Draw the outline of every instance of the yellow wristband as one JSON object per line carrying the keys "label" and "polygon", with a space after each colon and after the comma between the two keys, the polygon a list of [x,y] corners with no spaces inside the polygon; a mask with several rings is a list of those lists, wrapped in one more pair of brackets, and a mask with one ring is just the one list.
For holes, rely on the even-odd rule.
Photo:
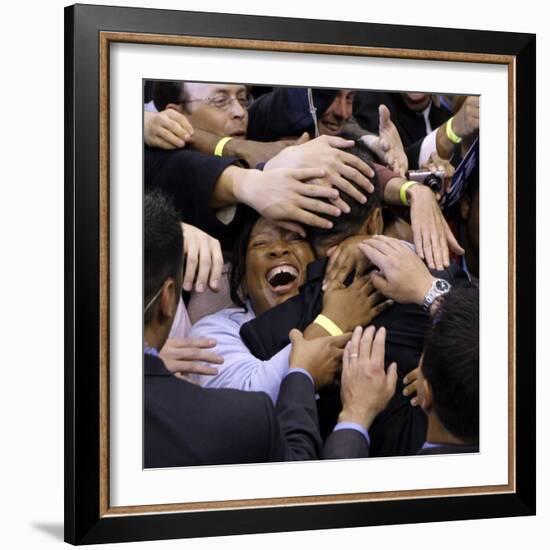
{"label": "yellow wristband", "polygon": [[215,147],[214,151],[214,155],[217,156],[222,157],[223,155],[223,150],[225,146],[232,138],[233,137],[222,137],[218,142]]}
{"label": "yellow wristband", "polygon": [[454,131],[452,127],[452,122],[454,117],[452,117],[447,121],[446,126],[446,134],[448,138],[452,143],[457,144],[461,143],[462,139],[462,138],[457,135]]}
{"label": "yellow wristband", "polygon": [[409,188],[413,185],[417,184],[419,182],[413,181],[408,181],[402,185],[400,189],[399,194],[401,202],[404,206],[409,206],[409,204],[406,193]]}
{"label": "yellow wristband", "polygon": [[321,314],[320,314],[315,318],[314,322],[320,326],[325,330],[332,336],[342,335],[343,331],[331,320],[327,317]]}

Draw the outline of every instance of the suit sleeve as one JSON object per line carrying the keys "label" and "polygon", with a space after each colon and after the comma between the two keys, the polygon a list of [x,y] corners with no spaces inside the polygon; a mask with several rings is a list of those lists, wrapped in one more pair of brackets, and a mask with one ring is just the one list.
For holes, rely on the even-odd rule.
{"label": "suit sleeve", "polygon": [[275,409],[276,416],[273,420],[271,460],[278,461],[288,461],[318,459],[320,455],[322,443],[320,435],[313,387],[311,381],[304,375],[300,373],[289,374],[283,381]]}
{"label": "suit sleeve", "polygon": [[321,459],[365,458],[369,456],[369,446],[364,436],[359,432],[353,429],[345,429],[334,431],[329,435],[324,444]]}

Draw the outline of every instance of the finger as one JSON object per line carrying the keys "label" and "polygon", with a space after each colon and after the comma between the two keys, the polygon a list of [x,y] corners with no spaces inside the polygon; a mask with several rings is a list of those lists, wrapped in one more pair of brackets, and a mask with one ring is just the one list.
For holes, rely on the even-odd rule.
{"label": "finger", "polygon": [[365,242],[358,245],[359,248],[368,259],[379,268],[383,270],[387,263],[388,259],[386,255],[379,250],[372,244],[370,239],[369,242]]}
{"label": "finger", "polygon": [[330,345],[333,347],[338,348],[342,350],[352,337],[352,333],[348,332],[337,336],[332,336],[326,337],[330,339]]}
{"label": "finger", "polygon": [[[360,355],[360,347],[362,340],[362,334],[364,338],[363,329],[359,326],[354,329],[351,339],[349,351],[350,359],[350,368],[356,366]],[[373,327],[369,327],[368,330]],[[368,354],[366,357],[368,358]]]}
{"label": "finger", "polygon": [[176,348],[187,348],[191,347],[205,349],[213,348],[217,345],[217,341],[212,338],[192,338],[188,337],[190,338],[172,339],[167,340],[167,344],[171,347]]}
{"label": "finger", "polygon": [[394,305],[394,300],[390,299],[389,299],[382,302],[371,308],[371,312],[372,318],[373,319]]}
{"label": "finger", "polygon": [[462,255],[466,252],[459,244],[451,230],[445,221],[446,228],[445,226],[445,232],[446,238],[448,245],[455,254]]}
{"label": "finger", "polygon": [[191,291],[198,263],[198,246],[194,238],[185,240],[187,247],[187,254],[183,284],[183,288],[187,291]]}
{"label": "finger", "polygon": [[342,151],[339,154],[339,158],[344,164],[341,172],[344,176],[364,189],[369,193],[374,192],[374,186],[369,178],[373,178],[375,176],[375,172],[371,166],[355,155]]}
{"label": "finger", "polygon": [[299,169],[295,169],[290,171],[290,176],[299,181],[304,181],[316,178],[323,178],[326,174],[323,169],[313,168],[301,168]]}
{"label": "finger", "polygon": [[372,349],[372,345],[375,332],[375,328],[372,326],[368,326],[364,331],[360,340],[359,345],[359,352],[362,363],[368,362],[371,356]]}
{"label": "finger", "polygon": [[325,274],[324,282],[327,282],[335,278],[335,276],[339,269],[340,265],[339,258],[341,254],[341,248],[336,246],[331,248],[332,251],[329,255],[327,251],[327,254],[329,257]]}
{"label": "finger", "polygon": [[322,138],[326,143],[332,147],[341,149],[346,148],[352,147],[355,143],[355,141],[346,139],[336,136],[323,136]]}
{"label": "finger", "polygon": [[342,361],[343,359],[343,376],[345,376],[345,374],[349,366],[350,356],[349,358],[350,350],[350,341],[347,342],[345,346]]}
{"label": "finger", "polygon": [[224,364],[224,358],[213,351],[209,351],[204,349],[195,349],[193,355],[188,359],[183,357],[180,359],[185,360],[202,361],[202,362],[214,364]]}
{"label": "finger", "polygon": [[[441,249],[441,245],[439,239],[439,232],[434,232],[431,237],[433,257],[436,268],[439,271],[443,270],[443,250]],[[446,248],[446,242],[445,245]]]}
{"label": "finger", "polygon": [[442,258],[443,268],[449,267],[450,263],[449,249],[444,232],[445,231],[440,231],[438,236],[439,240],[440,248],[442,252]]}
{"label": "finger", "polygon": [[158,136],[153,136],[150,140],[150,146],[166,150],[174,150],[180,147],[181,146],[175,146],[171,143],[165,140]]}
{"label": "finger", "polygon": [[344,192],[356,201],[364,205],[368,200],[366,196],[364,195],[356,188],[346,179],[341,176],[337,173],[329,174],[328,178],[331,184],[338,189]]}
{"label": "finger", "polygon": [[[386,237],[380,238],[384,236],[375,236],[378,238],[371,238],[365,241],[363,241],[375,248],[382,253],[387,256],[391,256],[395,254],[396,249],[391,239]],[[401,249],[396,251],[401,252]]]}
{"label": "finger", "polygon": [[329,258],[335,251],[337,252],[340,250],[338,246],[336,245],[334,245],[327,249],[326,254]]}
{"label": "finger", "polygon": [[166,111],[167,116],[172,119],[186,132],[191,136],[192,136],[194,132],[193,127],[189,121],[185,116],[174,109],[171,109]]}
{"label": "finger", "polygon": [[157,133],[158,137],[169,143],[173,146],[177,148],[182,148],[185,144],[185,140],[180,138],[171,131],[163,127],[157,129]]}
{"label": "finger", "polygon": [[421,259],[425,259],[424,253],[422,236],[421,229],[418,228],[417,224],[413,223],[413,239],[416,253]]}
{"label": "finger", "polygon": [[383,104],[380,104],[378,109],[379,117],[379,130],[382,129],[386,129],[390,121],[390,112],[388,108]]}
{"label": "finger", "polygon": [[301,208],[295,207],[290,210],[289,215],[290,218],[295,221],[305,225],[327,229],[331,229],[333,226],[332,222],[305,210]]}
{"label": "finger", "polygon": [[183,374],[190,373],[210,375],[213,376],[218,374],[218,369],[214,367],[202,364],[192,361],[186,361],[179,364],[172,364],[172,372],[179,374]]}
{"label": "finger", "polygon": [[[175,120],[170,116],[167,115],[163,120],[164,128],[166,128],[168,131],[181,140],[185,141],[191,138],[190,132],[186,128],[180,121],[179,119]],[[177,114],[180,114],[173,110],[171,110]],[[182,118],[186,121],[185,117]]]}
{"label": "finger", "polygon": [[424,257],[426,262],[430,269],[435,269],[435,265],[431,241],[431,236],[428,231],[428,229],[424,229],[424,232],[422,236],[423,248]]}
{"label": "finger", "polygon": [[210,288],[215,291],[218,291],[223,268],[223,255],[221,251],[221,246],[218,240],[214,239],[211,242],[212,265],[209,283]]}
{"label": "finger", "polygon": [[338,190],[331,187],[327,185],[317,185],[309,183],[299,183],[293,190],[298,193],[302,196],[315,198],[330,199],[334,199],[334,200],[339,198],[339,194]]}
{"label": "finger", "polygon": [[392,396],[395,392],[396,386],[398,380],[397,367],[397,363],[393,362],[388,368],[387,372],[386,381],[388,391]]}
{"label": "finger", "polygon": [[330,203],[320,200],[301,196],[297,198],[296,205],[304,209],[322,214],[325,214],[331,216],[336,217],[341,215],[341,211]]}
{"label": "finger", "polygon": [[309,141],[310,139],[309,134],[306,132],[305,132],[297,139],[295,144],[298,145],[300,145]]}
{"label": "finger", "polygon": [[303,336],[300,330],[296,329],[292,329],[289,334],[289,338],[292,346],[293,347],[300,344],[303,340]]}
{"label": "finger", "polygon": [[306,238],[306,232],[300,224],[288,221],[276,220],[278,221],[274,221],[275,225],[287,230],[298,234],[304,238]]}
{"label": "finger", "polygon": [[403,395],[406,396],[416,393],[417,389],[417,382],[415,379],[414,381],[408,384],[403,390]]}
{"label": "finger", "polygon": [[385,346],[386,334],[386,330],[384,327],[380,327],[376,333],[373,343],[371,353],[371,359],[373,359],[375,363],[376,367],[383,369],[384,367]]}
{"label": "finger", "polygon": [[336,199],[331,199],[331,203],[336,207],[340,209],[344,213],[348,214],[351,210],[350,206],[341,198],[340,197]]}
{"label": "finger", "polygon": [[204,291],[208,280],[208,276],[212,265],[212,258],[210,252],[209,242],[205,239],[201,239],[200,243],[199,254],[199,263],[198,272],[195,284],[195,290],[200,293]]}
{"label": "finger", "polygon": [[418,397],[411,398],[410,405],[414,407],[418,406],[419,401]]}

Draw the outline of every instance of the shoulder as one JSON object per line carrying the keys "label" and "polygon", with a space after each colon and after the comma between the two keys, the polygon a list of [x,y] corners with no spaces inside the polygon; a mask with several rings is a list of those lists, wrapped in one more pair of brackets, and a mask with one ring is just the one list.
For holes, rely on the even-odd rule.
{"label": "shoulder", "polygon": [[190,336],[200,336],[204,334],[212,334],[212,332],[224,334],[225,333],[233,334],[238,332],[241,326],[246,322],[254,318],[254,315],[249,306],[248,311],[245,312],[243,308],[227,308],[206,316],[199,320],[191,329]]}

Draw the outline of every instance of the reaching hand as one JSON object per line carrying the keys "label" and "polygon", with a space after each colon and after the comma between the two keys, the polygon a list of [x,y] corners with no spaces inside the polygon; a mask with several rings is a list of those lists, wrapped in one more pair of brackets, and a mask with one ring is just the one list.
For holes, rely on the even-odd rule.
{"label": "reaching hand", "polygon": [[479,96],[468,96],[465,100],[458,112],[454,115],[452,123],[453,130],[457,136],[463,138],[467,137],[474,132],[479,129]]}
{"label": "reaching hand", "polygon": [[358,247],[365,239],[365,235],[357,235],[346,238],[339,244],[328,249],[327,254],[329,258],[323,283],[323,290],[325,290],[330,282],[334,281],[343,284],[349,274],[355,270],[355,278],[360,277],[366,273],[371,264]]}
{"label": "reaching hand", "polygon": [[384,236],[377,235],[363,242],[359,247],[369,260],[378,267],[379,271],[370,273],[373,286],[385,295],[400,303],[413,303],[421,305],[434,280],[427,268],[417,255],[405,244],[399,240]]}
{"label": "reaching hand", "polygon": [[296,144],[297,140],[282,140],[271,142],[262,142],[249,140],[235,139],[229,142],[224,149],[224,156],[235,156],[245,161],[251,168],[255,168],[258,164],[267,162],[278,154],[288,146]]}
{"label": "reaching hand", "polygon": [[393,305],[393,301],[388,299],[375,289],[369,275],[354,279],[350,286],[346,287],[334,280],[328,284],[323,296],[323,306],[322,313],[332,321],[344,332],[353,330],[354,327],[367,325],[378,315]]}
{"label": "reaching hand", "polygon": [[379,107],[379,139],[371,142],[369,146],[378,157],[382,160],[393,170],[404,177],[408,169],[408,160],[404,150],[402,142],[397,129],[391,119],[389,109],[382,103]]}
{"label": "reaching hand", "polygon": [[439,193],[435,193],[436,200],[439,202],[441,199],[449,190],[455,170],[454,166],[447,160],[440,157],[436,151],[433,151],[426,163],[421,166],[422,169],[426,169],[434,173],[439,171],[445,173],[443,184],[443,190]]}
{"label": "reaching hand", "polygon": [[341,214],[341,210],[326,201],[321,199],[334,199],[338,197],[338,191],[332,188],[305,182],[315,178],[324,177],[324,170],[307,168],[305,169],[276,169],[262,172],[258,170],[246,170],[244,176],[235,183],[234,192],[237,200],[253,208],[264,217],[289,230],[294,231],[305,237],[305,232],[301,224],[331,229],[333,223],[316,214],[326,214],[332,216],[337,216]]}
{"label": "reaching hand", "polygon": [[339,416],[339,422],[355,422],[368,429],[378,413],[383,411],[394,394],[397,380],[397,363],[391,363],[386,374],[384,367],[386,330],[382,327],[376,331],[374,327],[369,327],[363,332],[360,326],[354,330],[352,338],[345,347],[343,358],[343,367],[341,379],[341,394],[343,409]]}
{"label": "reaching hand", "polygon": [[217,291],[219,288],[219,283],[223,266],[223,258],[219,241],[201,230],[189,224],[182,223],[182,227],[184,239],[185,267],[183,286],[184,290],[191,291],[193,286],[193,281],[195,281],[195,290],[200,293],[205,290],[207,282],[212,290]]}
{"label": "reaching hand", "polygon": [[193,128],[185,116],[174,109],[167,109],[160,112],[144,112],[144,141],[146,145],[167,150],[172,150],[182,148],[192,139],[193,133]]}
{"label": "reaching hand", "polygon": [[[367,199],[350,181],[357,185],[368,193],[372,193],[374,189],[373,185],[369,178],[374,177],[374,172],[370,166],[354,155],[346,152],[341,149],[353,146],[355,142],[334,136],[323,136],[309,141],[306,134],[300,138],[298,144],[285,149],[266,164],[264,170],[269,171],[275,168],[319,168],[324,170],[324,176],[315,179],[310,183],[332,186],[346,193],[358,202],[365,203]],[[346,213],[350,212],[349,206],[342,200],[338,198],[333,201],[333,204]]]}
{"label": "reaching hand", "polygon": [[289,334],[290,340],[292,345],[290,357],[290,368],[300,368],[309,372],[314,380],[315,386],[317,390],[333,382],[336,373],[341,370],[341,361],[344,347],[351,337],[351,333],[345,334],[338,336],[329,336],[306,340],[298,329],[292,329]]}
{"label": "reaching hand", "polygon": [[409,188],[410,200],[409,198],[411,223],[416,251],[419,256],[425,260],[430,269],[442,270],[450,265],[449,248],[458,255],[464,255],[464,250],[459,244],[448,225],[437,202],[435,195],[428,187],[418,183]]}
{"label": "reaching hand", "polygon": [[214,367],[206,365],[205,363],[216,364],[222,364],[224,361],[222,357],[215,353],[207,350],[216,346],[216,340],[205,338],[185,338],[183,339],[168,339],[160,351],[160,356],[169,371],[170,371],[177,377],[191,381],[186,375],[193,373],[213,376],[217,374],[218,370]]}
{"label": "reaching hand", "polygon": [[405,386],[403,390],[403,396],[413,396],[410,402],[411,406],[417,406],[419,403],[417,393],[418,383],[419,381],[420,367],[418,367],[411,371],[403,378],[403,382]]}

